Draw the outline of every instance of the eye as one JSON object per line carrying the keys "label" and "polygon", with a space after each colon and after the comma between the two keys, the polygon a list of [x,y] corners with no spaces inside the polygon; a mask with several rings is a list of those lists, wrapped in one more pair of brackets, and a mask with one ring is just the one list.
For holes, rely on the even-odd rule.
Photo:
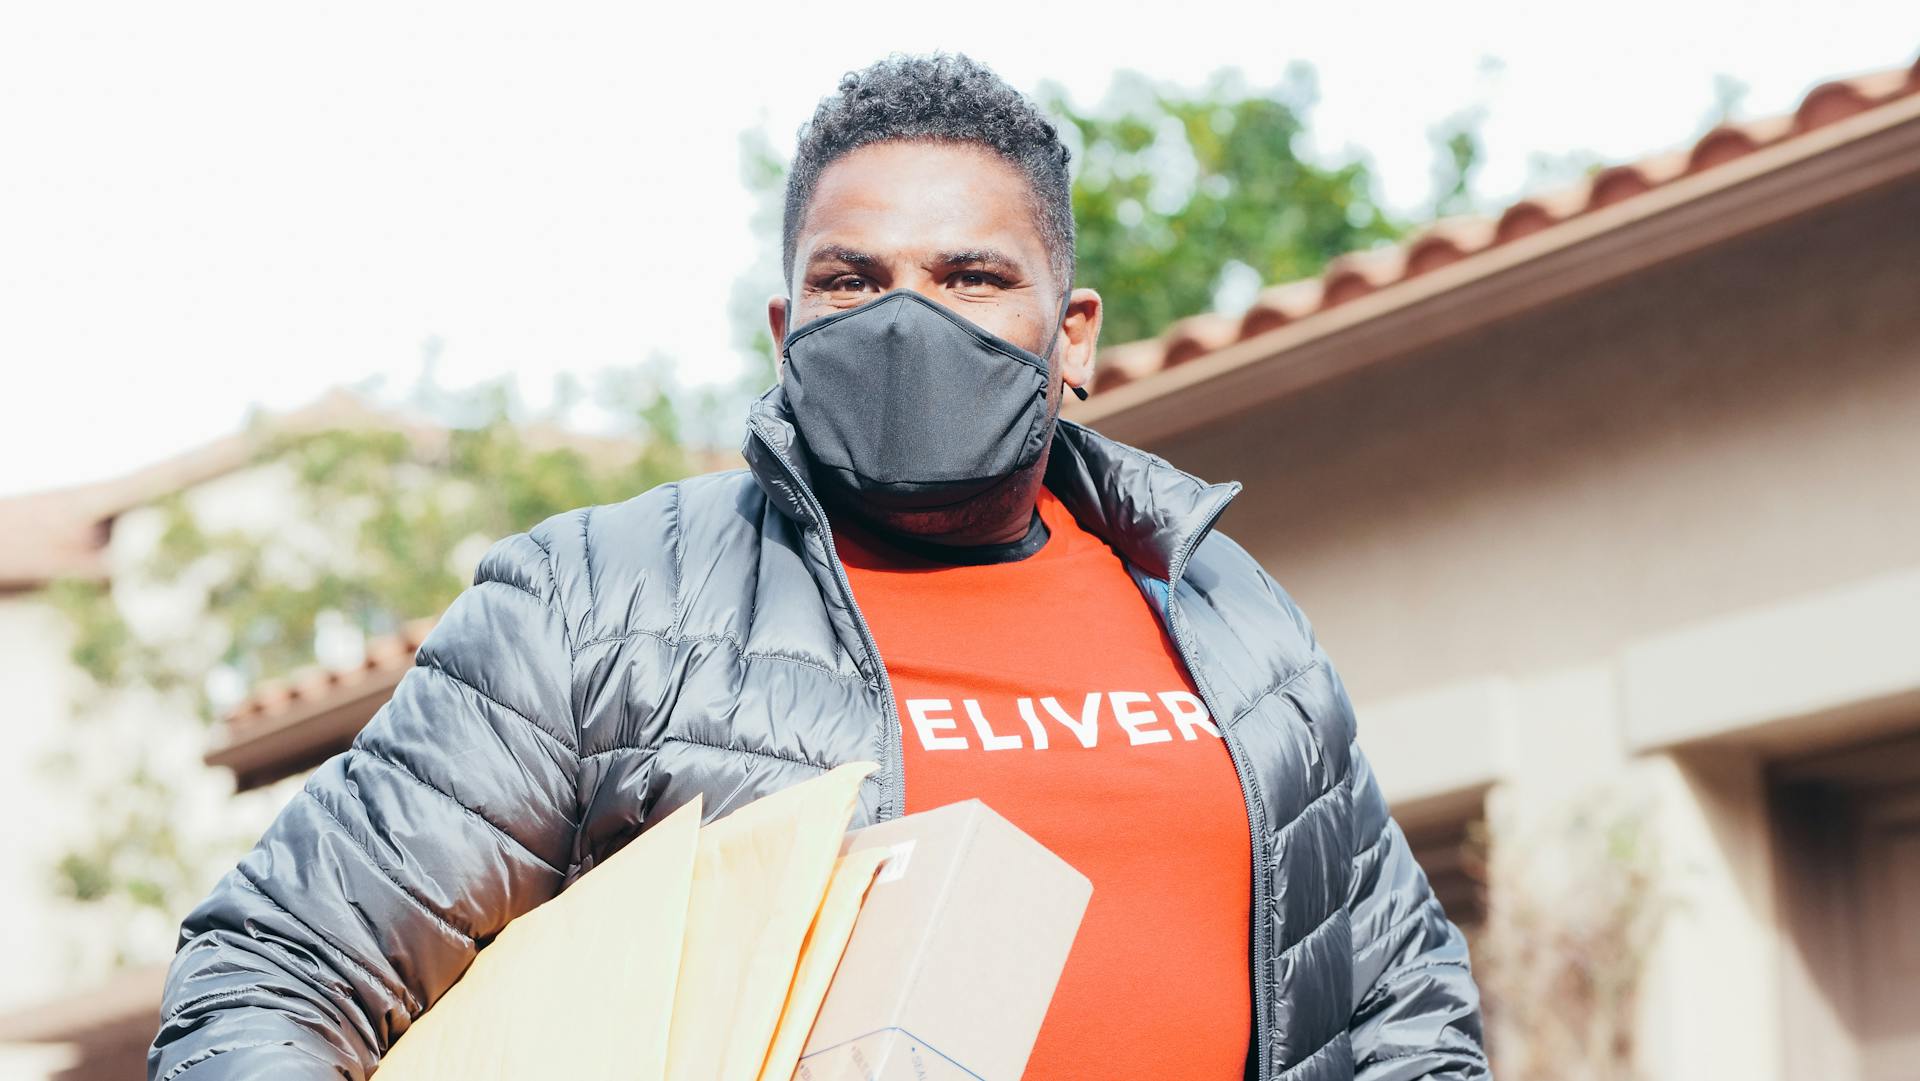
{"label": "eye", "polygon": [[996,275],[981,270],[963,270],[953,274],[949,280],[950,288],[965,295],[984,295],[1004,287],[1004,281]]}
{"label": "eye", "polygon": [[839,275],[827,283],[827,291],[838,293],[860,293],[872,291],[874,287],[870,279],[857,275]]}

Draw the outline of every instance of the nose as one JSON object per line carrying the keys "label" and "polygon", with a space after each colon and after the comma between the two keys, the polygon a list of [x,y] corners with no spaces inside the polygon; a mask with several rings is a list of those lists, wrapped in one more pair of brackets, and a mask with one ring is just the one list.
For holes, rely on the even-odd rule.
{"label": "nose", "polygon": [[930,280],[924,283],[897,286],[883,292],[881,296],[900,291],[910,291],[918,294],[925,299],[938,303],[944,303],[937,288],[937,283]]}

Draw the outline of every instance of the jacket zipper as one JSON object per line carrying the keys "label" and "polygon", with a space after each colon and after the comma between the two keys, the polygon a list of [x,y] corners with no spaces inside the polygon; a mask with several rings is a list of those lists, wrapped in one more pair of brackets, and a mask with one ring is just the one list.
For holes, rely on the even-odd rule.
{"label": "jacket zipper", "polygon": [[1250,972],[1254,1002],[1252,1046],[1257,1059],[1257,1078],[1264,1081],[1269,1077],[1266,1034],[1267,1014],[1267,988],[1265,976],[1270,945],[1265,936],[1266,922],[1262,917],[1266,902],[1266,877],[1265,830],[1257,819],[1251,772],[1247,763],[1244,747],[1211,696],[1186,639],[1183,622],[1176,609],[1177,584],[1192,553],[1240,489],[1236,483],[1207,514],[1176,555],[1169,574],[1166,606],[1170,632],[1204,703],[1221,728],[1222,735],[1241,786],[1249,830],[1252,867],[1251,879],[1252,893],[1250,919],[1251,947]]}
{"label": "jacket zipper", "polygon": [[905,813],[905,781],[898,710],[888,674],[875,639],[854,596],[850,581],[838,556],[824,509],[809,487],[801,481],[797,470],[782,451],[763,435],[756,423],[751,425],[754,434],[781,465],[795,489],[804,499],[820,531],[826,553],[843,597],[848,605],[876,673],[886,722],[882,732],[882,752],[885,759],[885,788],[892,792],[893,805],[890,810],[886,797],[876,809],[875,822]]}
{"label": "jacket zipper", "polygon": [[[904,813],[904,777],[898,712],[889,677],[875,639],[853,595],[851,584],[838,557],[824,509],[783,452],[761,433],[757,423],[751,425],[753,432],[784,469],[818,525],[830,563],[877,674],[887,721],[882,734],[887,776],[898,802],[894,815]],[[1249,829],[1252,866],[1251,937],[1252,954],[1250,972],[1255,1011],[1252,1039],[1259,1081],[1267,1081],[1269,1075],[1265,1036],[1267,1009],[1266,971],[1269,948],[1261,916],[1266,900],[1264,829],[1256,819],[1256,805],[1244,749],[1234,732],[1222,725],[1222,735],[1241,787]],[[1167,609],[1170,633],[1211,716],[1222,717],[1199,673],[1175,607],[1176,586],[1193,551],[1241,488],[1235,482],[1186,539],[1171,565],[1168,580]],[[876,812],[876,822],[890,817],[884,803]]]}

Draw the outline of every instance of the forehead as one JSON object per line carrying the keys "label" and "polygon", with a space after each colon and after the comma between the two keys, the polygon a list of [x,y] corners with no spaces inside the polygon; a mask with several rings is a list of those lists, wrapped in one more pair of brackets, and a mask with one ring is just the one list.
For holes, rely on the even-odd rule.
{"label": "forehead", "polygon": [[831,243],[882,255],[992,247],[1029,259],[1036,273],[1045,268],[1045,247],[1034,217],[1029,181],[1021,171],[989,149],[969,144],[895,141],[869,145],[844,155],[826,168],[816,184],[796,239],[796,256],[803,264],[811,248]]}

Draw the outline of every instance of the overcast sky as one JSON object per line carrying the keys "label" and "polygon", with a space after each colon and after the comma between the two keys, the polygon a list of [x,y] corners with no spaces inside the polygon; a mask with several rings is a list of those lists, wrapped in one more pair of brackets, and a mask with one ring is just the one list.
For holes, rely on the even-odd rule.
{"label": "overcast sky", "polygon": [[1476,194],[1495,203],[1524,189],[1531,155],[1588,152],[1616,162],[1694,137],[1714,105],[1717,74],[1744,83],[1743,116],[1785,111],[1822,78],[1912,62],[1920,47],[1920,4],[1910,0],[1626,0],[1608,5],[1499,2],[1378,4],[1027,2],[1014,4],[794,5],[750,13],[738,4],[13,4],[0,17],[0,495],[87,480],[131,469],[238,427],[250,405],[295,408],[331,386],[376,376],[410,382],[428,339],[441,341],[440,378],[459,385],[512,372],[536,403],[562,370],[592,376],[666,355],[694,382],[733,374],[729,290],[756,256],[737,165],[740,133],[764,126],[781,148],[840,73],[892,50],[959,49],[986,61],[1024,90],[1054,80],[1080,105],[1096,103],[1121,67],[1190,86],[1231,65],[1255,85],[1274,84],[1295,60],[1315,67],[1321,97],[1309,117],[1317,153],[1365,152],[1391,206],[1410,212],[1430,197],[1431,127],[1464,107],[1483,106],[1486,161]]}

